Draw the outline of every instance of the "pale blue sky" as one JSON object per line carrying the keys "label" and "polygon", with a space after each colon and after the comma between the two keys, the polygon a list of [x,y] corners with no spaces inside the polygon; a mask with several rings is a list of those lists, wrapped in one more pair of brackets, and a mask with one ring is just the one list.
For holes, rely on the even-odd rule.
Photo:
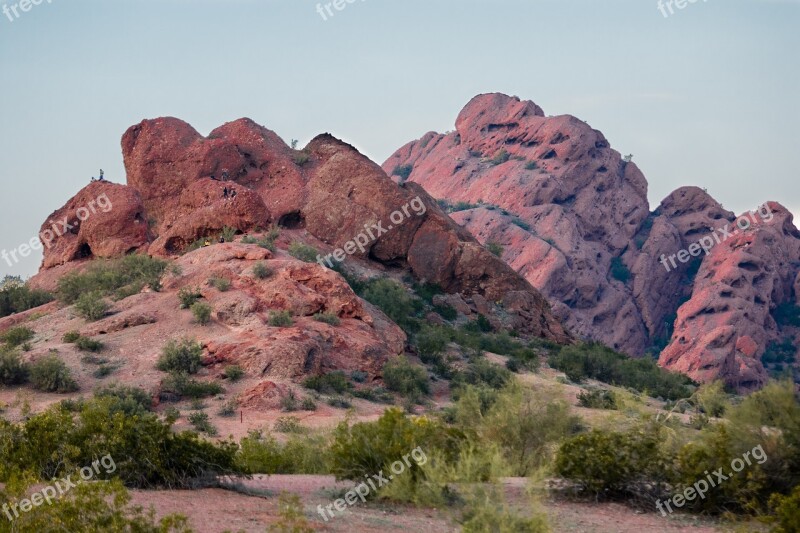
{"label": "pale blue sky", "polygon": [[[676,187],[692,183],[704,187],[728,208],[740,212],[772,198],[800,213],[797,173],[800,162],[800,73],[800,2],[793,0],[712,0],[691,4],[665,19],[652,0],[357,0],[325,22],[317,12],[315,0],[79,0],[46,0],[12,22],[0,13],[0,192],[0,250],[13,250],[36,234],[42,221],[84,185],[101,166],[112,181],[125,182],[119,139],[130,124],[167,114],[187,121],[204,134],[224,122],[247,116],[301,145],[326,130],[350,142],[380,163],[398,147],[430,130],[450,130],[461,107],[476,93],[499,91],[536,101],[549,114],[573,114],[603,131],[617,150],[632,154],[649,180],[651,208]],[[38,269],[40,257],[31,257],[11,267],[0,259],[0,273],[30,275]],[[0,0],[0,8],[16,4],[19,0]]]}

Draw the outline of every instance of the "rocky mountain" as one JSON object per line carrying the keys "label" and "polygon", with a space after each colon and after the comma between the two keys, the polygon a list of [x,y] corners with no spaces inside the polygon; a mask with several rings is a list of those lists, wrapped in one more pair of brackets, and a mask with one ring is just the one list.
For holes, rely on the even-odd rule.
{"label": "rocky mountain", "polygon": [[[204,137],[179,119],[161,118],[132,126],[121,139],[128,185],[99,181],[90,183],[44,222],[41,232],[46,243],[41,272],[31,280],[31,286],[53,290],[64,276],[93,267],[97,260],[133,253],[169,259],[173,265],[156,290],[151,287],[115,302],[108,317],[87,324],[69,308],[49,306],[47,318],[23,313],[0,320],[0,331],[29,318],[35,331],[49,332],[26,357],[36,359],[53,349],[75,356],[67,359],[80,380],[92,381],[78,353],[60,339],[70,330],[97,337],[128,360],[121,380],[150,389],[161,378],[153,366],[166,340],[186,335],[197,338],[204,346],[206,372],[217,373],[234,362],[249,373],[237,391],[244,404],[277,403],[286,392],[286,383],[333,370],[358,371],[379,379],[383,363],[406,348],[406,334],[380,310],[357,296],[335,264],[344,257],[348,269],[362,278],[385,277],[438,285],[446,294],[440,297],[475,318],[479,312],[490,316],[494,327],[564,343],[572,341],[540,293],[503,261],[485,249],[471,234],[453,221],[417,183],[396,184],[377,165],[350,146],[326,134],[315,138],[303,151],[290,148],[276,134],[245,118],[225,125]],[[178,293],[183,290],[197,291],[214,310],[210,327],[196,325],[188,311],[178,311]],[[258,245],[269,227],[281,229],[272,251]],[[277,328],[270,322],[271,314],[288,311],[293,323]],[[217,243],[216,236],[227,227],[238,230],[233,242]],[[320,313],[336,316],[336,327],[314,319]],[[292,247],[304,247],[319,256],[301,257]],[[256,275],[257,266],[270,275]]]}
{"label": "rocky mountain", "polygon": [[759,388],[768,376],[760,359],[771,344],[794,332],[790,327],[779,327],[773,316],[777,309],[797,305],[800,267],[800,234],[792,222],[792,215],[779,203],[769,202],[737,218],[704,191],[693,186],[675,190],[652,211],[647,200],[647,180],[634,162],[613,149],[601,132],[572,116],[547,116],[537,104],[501,94],[484,94],[472,99],[457,117],[455,131],[442,134],[431,132],[399,149],[382,166],[399,184],[417,183],[450,210],[452,217],[483,243],[500,252],[504,260],[550,300],[555,316],[581,338],[596,340],[632,356],[660,353],[660,364],[703,382],[719,378],[744,391]]}

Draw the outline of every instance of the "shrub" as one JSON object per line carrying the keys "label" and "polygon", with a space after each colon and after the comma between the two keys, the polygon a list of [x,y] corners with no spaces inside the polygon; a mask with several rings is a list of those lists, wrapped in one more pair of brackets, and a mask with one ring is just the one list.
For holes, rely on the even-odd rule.
{"label": "shrub", "polygon": [[230,289],[232,284],[230,280],[226,278],[223,278],[218,276],[214,276],[208,280],[208,284],[221,292],[226,292]]}
{"label": "shrub", "polygon": [[492,389],[498,390],[504,387],[510,381],[512,376],[510,370],[495,364],[484,358],[476,358],[463,372],[459,372],[452,381],[452,388],[457,389],[466,385],[484,385]]}
{"label": "shrub", "polygon": [[293,389],[290,389],[288,393],[285,396],[281,397],[281,406],[283,411],[288,412],[293,412],[298,410],[298,404],[296,395]]}
{"label": "shrub", "polygon": [[[143,413],[131,416],[118,409],[119,403],[115,398],[92,398],[79,405],[76,412],[71,412],[61,405],[56,405],[22,423],[12,424],[0,421],[0,442],[14,442],[11,446],[0,446],[0,482],[7,482],[12,477],[32,476],[36,479],[52,479],[73,475],[79,468],[89,465],[98,458],[110,455],[116,462],[116,470],[112,475],[131,487],[154,487],[187,488],[200,476],[234,474],[239,472],[234,463],[236,446],[227,442],[215,444],[201,440],[192,433],[172,431],[170,423],[163,422],[154,413]],[[97,480],[109,477],[102,469]],[[88,483],[80,486],[90,486],[96,483]]]}
{"label": "shrub", "polygon": [[273,227],[264,235],[259,238],[257,238],[247,235],[240,241],[245,244],[254,244],[274,252],[276,251],[276,247],[275,242],[280,235],[280,229]]}
{"label": "shrub", "polygon": [[81,337],[80,333],[77,331],[70,331],[66,333],[65,333],[62,339],[63,343],[74,343],[78,341]]}
{"label": "shrub", "polygon": [[0,318],[32,309],[48,303],[54,299],[52,295],[44,291],[31,289],[18,278],[11,278],[6,276],[0,285]]}
{"label": "shrub", "polygon": [[525,169],[530,171],[531,170],[535,170],[539,167],[537,162],[532,160],[533,161],[528,161],[525,166]]}
{"label": "shrub", "polygon": [[162,383],[161,399],[165,401],[177,401],[183,398],[193,399],[214,396],[223,392],[223,388],[217,382],[204,382],[192,379],[185,373],[177,372],[172,372]]}
{"label": "shrub", "polygon": [[413,165],[409,164],[406,165],[398,166],[392,171],[392,175],[400,177],[402,181],[408,180],[410,176],[413,171]]}
{"label": "shrub", "polygon": [[[79,484],[47,505],[35,506],[27,513],[22,513],[15,520],[13,527],[15,531],[105,531],[134,531],[140,533],[187,533],[191,531],[186,516],[171,514],[157,520],[153,512],[145,512],[141,507],[130,505],[131,497],[119,480]],[[16,496],[21,497],[34,489],[26,486]]]}
{"label": "shrub", "polygon": [[508,533],[546,533],[550,531],[546,516],[541,514],[530,517],[519,516],[514,509],[505,503],[502,489],[495,486],[487,487],[478,487],[471,491],[469,496],[465,502],[463,515],[460,520],[463,533],[483,533],[487,532]]}
{"label": "shrub", "polygon": [[64,393],[73,392],[78,390],[78,386],[76,382],[73,378],[70,370],[61,359],[52,354],[42,358],[30,365],[30,379],[32,384],[35,389],[45,392],[51,392]]}
{"label": "shrub", "polygon": [[800,531],[800,485],[795,487],[791,494],[786,497],[776,493],[770,498],[770,506],[774,513],[774,521],[776,525],[774,529],[774,533],[791,533]]}
{"label": "shrub", "polygon": [[489,162],[493,165],[497,166],[506,162],[510,160],[510,155],[505,149],[501,149]]}
{"label": "shrub", "polygon": [[58,298],[69,305],[75,303],[81,295],[98,291],[102,296],[114,296],[119,299],[138,293],[146,284],[156,291],[160,290],[160,279],[169,263],[143,255],[129,255],[120,259],[105,261],[94,261],[85,272],[68,274],[60,279],[58,285]]}
{"label": "shrub", "polygon": [[499,243],[492,241],[486,242],[486,249],[494,255],[501,258],[504,251],[504,247]]}
{"label": "shrub", "polygon": [[189,309],[199,300],[203,297],[203,296],[199,288],[184,287],[178,291],[178,297],[181,303],[180,308],[183,309]]}
{"label": "shrub", "polygon": [[23,326],[14,327],[4,332],[0,337],[0,341],[11,347],[19,346],[30,340],[35,336],[35,332],[30,328]]}
{"label": "shrub", "polygon": [[258,279],[262,280],[268,278],[273,275],[274,271],[263,262],[259,262],[254,265],[253,270],[253,275]]}
{"label": "shrub", "polygon": [[569,439],[560,446],[555,463],[555,468],[558,475],[577,483],[584,489],[597,497],[629,494],[637,482],[652,482],[664,481],[664,459],[659,450],[659,431],[649,428],[629,431],[625,433],[596,430]]}
{"label": "shrub", "polygon": [[398,356],[387,362],[383,369],[383,377],[387,388],[392,391],[397,392],[415,400],[419,399],[420,396],[429,394],[430,391],[428,375],[424,368],[412,364],[403,356]]}
{"label": "shrub", "polygon": [[19,354],[13,350],[0,348],[0,384],[6,386],[22,384],[28,380],[29,370],[28,366],[22,360]]}
{"label": "shrub", "polygon": [[582,391],[578,396],[579,405],[586,408],[599,409],[616,410],[617,408],[616,398],[613,392],[603,389],[594,389],[589,391]]}
{"label": "shrub", "polygon": [[158,370],[166,372],[184,372],[189,374],[193,374],[197,372],[201,365],[203,349],[201,344],[193,340],[185,338],[179,341],[173,340],[168,341],[162,350],[162,354],[159,358],[156,367]]}
{"label": "shrub", "polygon": [[309,377],[304,382],[304,386],[309,389],[326,394],[336,393],[341,394],[348,392],[352,389],[352,385],[348,380],[343,371],[335,371],[330,373],[322,375]]}
{"label": "shrub", "polygon": [[376,403],[393,404],[395,400],[392,394],[382,387],[377,387],[373,388],[365,388],[352,391],[352,395],[355,397]]}
{"label": "shrub", "polygon": [[327,399],[327,404],[331,406],[331,407],[343,409],[348,409],[352,407],[352,403],[346,398],[342,396],[333,396]]}
{"label": "shrub", "polygon": [[647,358],[633,359],[612,350],[598,343],[586,343],[565,347],[549,357],[548,363],[553,368],[564,372],[571,381],[578,382],[588,378],[623,387],[629,387],[641,392],[646,392],[652,396],[674,400],[690,397],[688,385],[693,382],[684,376],[661,369],[654,360]]}
{"label": "shrub", "polygon": [[612,277],[617,280],[623,283],[628,282],[631,277],[631,274],[628,268],[620,257],[614,257],[611,261],[610,272]]}
{"label": "shrub", "polygon": [[365,383],[369,375],[368,373],[364,371],[357,370],[351,372],[351,378],[354,382],[359,383]]}
{"label": "shrub", "polygon": [[230,417],[234,416],[238,407],[238,404],[234,398],[223,403],[218,411],[218,415],[224,417]]}
{"label": "shrub", "polygon": [[449,305],[445,304],[446,305],[439,305],[433,306],[435,312],[439,314],[443,319],[450,321],[456,320],[458,316],[457,310],[453,307]]}
{"label": "shrub", "polygon": [[193,304],[191,308],[192,313],[196,321],[201,325],[206,325],[211,321],[212,308],[208,303],[198,302]]}
{"label": "shrub", "polygon": [[285,444],[281,445],[271,435],[256,431],[252,431],[240,441],[240,450],[237,457],[237,463],[241,469],[249,473],[270,474],[328,474],[330,470],[328,462],[327,438],[316,435],[300,435],[290,434]]}
{"label": "shrub", "polygon": [[270,326],[275,327],[291,327],[294,323],[292,315],[290,311],[286,310],[287,311],[273,312],[271,313],[268,322]]}
{"label": "shrub", "polygon": [[800,327],[800,306],[790,302],[788,302],[778,306],[772,314],[779,326],[783,327],[787,326]]}
{"label": "shrub", "polygon": [[116,366],[101,364],[92,374],[94,378],[100,379],[104,378],[110,375],[115,371],[117,367]]}
{"label": "shrub", "polygon": [[512,223],[513,224],[530,233],[532,228],[531,225],[526,222],[518,217],[514,216],[511,221]]}
{"label": "shrub", "polygon": [[433,326],[425,326],[416,336],[416,342],[421,360],[426,363],[431,363],[436,361],[445,351],[449,340],[449,336],[444,328]]}
{"label": "shrub", "polygon": [[245,374],[245,372],[240,365],[229,365],[224,370],[224,374],[226,378],[234,382],[239,381]]}
{"label": "shrub", "polygon": [[103,297],[101,292],[97,291],[81,294],[75,303],[75,308],[79,316],[89,321],[96,321],[105,317],[108,312],[110,307]]}
{"label": "shrub", "polygon": [[307,411],[317,411],[317,405],[313,398],[309,397],[305,397],[302,401],[301,406],[302,410]]}
{"label": "shrub", "polygon": [[221,231],[220,237],[226,242],[233,242],[238,231],[237,229],[228,226],[224,226]]}
{"label": "shrub", "polygon": [[293,155],[293,159],[296,165],[301,166],[301,167],[310,162],[311,158],[309,154],[305,152],[298,152]]}
{"label": "shrub", "polygon": [[300,424],[300,419],[294,416],[284,416],[277,419],[274,425],[274,430],[281,433],[305,433],[306,429]]}
{"label": "shrub", "polygon": [[288,249],[289,254],[299,260],[304,262],[313,263],[317,261],[317,257],[319,253],[316,249],[299,241],[293,241],[290,245]]}
{"label": "shrub", "polygon": [[298,533],[314,533],[317,529],[310,526],[304,512],[304,507],[298,495],[284,493],[279,496],[279,520],[268,528],[268,533],[281,533],[285,532]]}
{"label": "shrub", "polygon": [[318,313],[314,315],[314,320],[325,323],[335,327],[336,326],[340,325],[340,319],[336,314],[332,313]]}
{"label": "shrub", "polygon": [[103,343],[99,341],[86,337],[80,336],[74,343],[78,349],[83,351],[96,353],[102,351],[105,347]]}
{"label": "shrub", "polygon": [[218,433],[216,428],[210,423],[208,414],[203,412],[194,412],[189,415],[188,420],[193,427],[198,431],[206,434],[210,436],[214,436]]}
{"label": "shrub", "polygon": [[115,383],[108,386],[95,389],[94,394],[95,398],[104,398],[111,399],[108,410],[112,413],[121,412],[128,416],[142,415],[152,410],[152,401],[151,394],[141,388],[129,386],[121,385]]}
{"label": "shrub", "polygon": [[415,313],[415,307],[413,298],[405,288],[399,283],[393,280],[386,278],[371,281],[363,294],[364,299],[380,308],[391,320],[405,329],[413,322],[412,317]]}

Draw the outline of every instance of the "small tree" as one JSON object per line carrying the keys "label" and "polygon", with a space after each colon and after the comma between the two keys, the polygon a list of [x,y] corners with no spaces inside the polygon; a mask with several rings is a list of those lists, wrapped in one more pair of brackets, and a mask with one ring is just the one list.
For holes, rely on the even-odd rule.
{"label": "small tree", "polygon": [[212,311],[212,307],[206,303],[198,302],[192,305],[191,310],[193,314],[196,321],[200,324],[205,326],[210,322]]}

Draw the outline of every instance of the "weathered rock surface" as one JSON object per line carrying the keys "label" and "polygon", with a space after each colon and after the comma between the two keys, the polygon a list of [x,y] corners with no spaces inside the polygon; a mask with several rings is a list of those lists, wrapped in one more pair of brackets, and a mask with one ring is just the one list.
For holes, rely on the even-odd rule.
{"label": "weathered rock surface", "polygon": [[[701,251],[684,261],[677,260],[676,253],[720,234],[717,229],[737,218],[698,187],[683,187],[670,194],[652,214],[648,205],[646,180],[635,164],[612,149],[603,134],[572,116],[546,117],[538,105],[500,94],[484,94],[472,99],[457,117],[456,131],[445,134],[429,133],[397,150],[382,166],[400,182],[421,184],[433,197],[448,201],[456,210],[451,216],[481,242],[501,244],[503,259],[551,301],[553,314],[580,337],[599,341],[636,357],[671,344],[660,360],[663,364],[702,380],[721,378],[746,390],[762,383],[765,373],[758,360],[768,342],[780,336],[768,314],[780,304],[797,299],[799,262],[796,231],[790,221],[778,223],[786,228],[768,239],[776,243],[763,249],[765,270],[781,280],[767,283],[747,274],[728,245],[707,256]],[[790,288],[776,292],[754,287],[766,315],[704,304],[711,297],[695,279],[716,279],[718,268],[728,271],[723,276]],[[714,281],[711,293],[719,294],[719,281]],[[692,310],[705,309],[702,320]],[[727,324],[726,336],[716,330]],[[754,355],[742,358],[741,349]],[[710,335],[707,341],[690,340]]]}

